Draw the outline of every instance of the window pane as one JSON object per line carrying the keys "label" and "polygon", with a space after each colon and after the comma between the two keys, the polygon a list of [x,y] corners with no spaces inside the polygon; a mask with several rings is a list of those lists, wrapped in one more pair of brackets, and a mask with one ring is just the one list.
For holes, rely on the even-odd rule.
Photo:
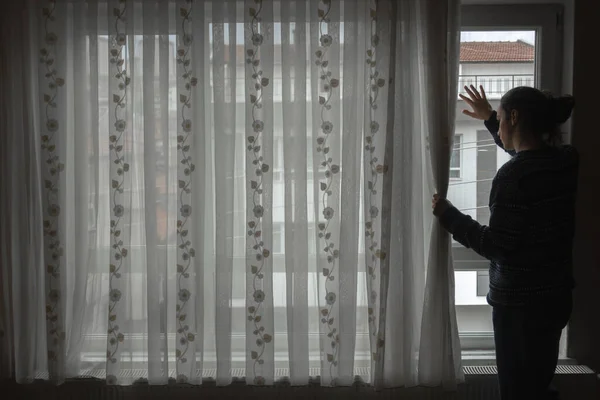
{"label": "window pane", "polygon": [[481,296],[483,297],[487,296],[487,294],[489,290],[489,272],[487,271],[477,271],[477,289],[476,287],[477,292],[477,296]]}
{"label": "window pane", "polygon": [[452,153],[450,164],[450,179],[459,179],[461,176],[461,151],[462,135],[457,133],[454,137],[454,149]]}
{"label": "window pane", "polygon": [[461,164],[461,158],[460,160],[461,151],[461,147],[462,135],[460,134],[456,134],[454,138],[454,148],[450,163],[451,169],[456,168],[460,168]]}
{"label": "window pane", "polygon": [[[492,108],[497,109],[501,96],[513,87],[522,86],[535,86],[535,53],[536,31],[463,31],[461,37],[461,45],[459,75],[459,92],[464,93],[463,85],[483,86]],[[454,147],[450,167],[451,182],[448,196],[455,206],[481,223],[488,225],[490,215],[488,207],[489,197],[492,182],[497,170],[511,157],[496,145],[491,135],[484,126],[483,121],[473,119],[462,113],[462,109],[471,109],[463,100],[459,99],[457,103]],[[491,310],[486,300],[489,283],[488,273],[479,269],[487,267],[487,262],[470,250],[465,250],[459,243],[453,243],[455,268],[457,317],[460,333],[464,335],[468,333],[492,333]]]}

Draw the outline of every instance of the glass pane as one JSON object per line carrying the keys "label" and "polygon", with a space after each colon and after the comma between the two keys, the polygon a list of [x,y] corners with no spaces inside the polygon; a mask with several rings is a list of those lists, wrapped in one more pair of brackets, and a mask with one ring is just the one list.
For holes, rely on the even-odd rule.
{"label": "glass pane", "polygon": [[456,308],[459,327],[459,332],[464,333],[480,333],[492,331],[491,310],[486,300],[487,288],[481,293],[479,287],[478,271],[455,271],[456,295]]}
{"label": "glass pane", "polygon": [[456,133],[454,137],[454,147],[450,163],[450,179],[459,179],[461,176],[461,152],[462,134]]}
{"label": "glass pane", "polygon": [[[501,96],[513,87],[522,86],[534,86],[536,79],[536,31],[463,31],[461,35],[461,46],[459,76],[459,93],[464,93],[464,85],[483,86],[493,108],[497,109]],[[454,150],[451,163],[449,198],[457,207],[483,224],[489,224],[489,211],[488,206],[491,184],[497,170],[511,157],[501,149],[497,147],[482,121],[473,119],[463,114],[462,109],[469,109],[468,105],[459,98],[457,105]],[[463,270],[455,272],[456,286],[456,302],[459,331],[462,335],[463,345],[468,334],[492,332],[491,307],[487,305],[488,279],[486,272],[468,270],[473,261],[480,260],[477,266],[485,266],[480,257],[471,251],[466,251],[457,243],[453,243],[454,250],[455,267]],[[490,344],[493,348],[493,339]]]}

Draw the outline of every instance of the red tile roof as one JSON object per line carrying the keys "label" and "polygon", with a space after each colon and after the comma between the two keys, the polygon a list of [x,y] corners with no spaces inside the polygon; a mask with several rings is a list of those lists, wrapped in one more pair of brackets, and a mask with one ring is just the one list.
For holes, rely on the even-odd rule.
{"label": "red tile roof", "polygon": [[533,62],[535,54],[534,46],[522,41],[514,42],[462,42],[460,52],[460,63],[478,63]]}

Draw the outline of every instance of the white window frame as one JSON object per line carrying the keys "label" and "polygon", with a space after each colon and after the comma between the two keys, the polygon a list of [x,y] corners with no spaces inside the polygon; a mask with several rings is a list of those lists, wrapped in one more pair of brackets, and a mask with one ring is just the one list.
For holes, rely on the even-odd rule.
{"label": "white window frame", "polygon": [[[450,171],[450,180],[462,180],[462,172],[463,160],[462,149],[463,137],[464,137],[462,133],[455,133],[453,146],[452,153],[452,158],[456,152],[458,152],[459,158],[459,163],[458,167],[453,167],[451,162]],[[458,176],[452,176],[452,171],[458,171]]]}

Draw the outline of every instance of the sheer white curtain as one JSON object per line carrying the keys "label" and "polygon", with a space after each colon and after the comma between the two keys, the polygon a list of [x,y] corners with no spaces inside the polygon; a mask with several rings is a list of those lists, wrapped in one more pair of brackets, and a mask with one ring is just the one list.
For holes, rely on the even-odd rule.
{"label": "sheer white curtain", "polygon": [[449,180],[450,146],[454,128],[455,96],[454,90],[458,76],[459,31],[459,1],[440,2],[425,0],[395,2],[391,9],[392,26],[389,45],[393,68],[389,73],[395,83],[390,89],[388,122],[394,125],[388,132],[386,144],[386,163],[392,166],[390,173],[384,177],[384,210],[389,209],[384,218],[386,226],[384,236],[389,254],[383,274],[385,279],[382,312],[385,316],[379,328],[385,335],[383,357],[376,369],[376,384],[387,387],[442,384],[449,389],[464,380],[454,304],[454,277],[450,250],[450,239],[431,216],[430,200],[434,192],[445,194]]}
{"label": "sheer white curtain", "polygon": [[[236,375],[255,385],[271,384],[286,376],[295,385],[307,384],[312,376],[320,375],[323,386],[350,385],[358,374],[380,387],[449,384],[462,380],[454,310],[451,259],[430,249],[431,225],[429,201],[434,185],[442,192],[448,181],[449,151],[443,144],[452,130],[457,59],[458,1],[449,2],[447,8],[433,7],[427,0],[395,1],[250,0],[180,1],[136,0],[92,1],[62,0],[13,5],[2,16],[2,119],[1,247],[2,306],[0,312],[2,374],[23,383],[40,376],[58,382],[73,376],[105,377],[109,384],[129,384],[141,377],[154,384],[165,384],[170,377],[199,385],[205,377],[227,386]],[[433,244],[450,240],[438,235],[434,224]]]}
{"label": "sheer white curtain", "polygon": [[[449,1],[442,4],[433,0],[422,1],[424,12],[418,21],[431,29],[419,29],[423,34],[423,63],[429,67],[423,70],[423,95],[420,105],[425,112],[423,122],[425,130],[429,136],[431,162],[433,181],[436,192],[445,197],[448,193],[450,164],[453,142],[456,105],[456,93],[454,89],[458,84],[458,57],[460,45],[459,1]],[[460,361],[461,357],[455,306],[455,287],[450,236],[435,219],[432,226],[425,291],[419,363],[419,380],[423,383],[433,384],[438,383],[441,375],[444,386],[451,387],[456,382],[464,379],[460,362],[452,362],[452,360]]]}

